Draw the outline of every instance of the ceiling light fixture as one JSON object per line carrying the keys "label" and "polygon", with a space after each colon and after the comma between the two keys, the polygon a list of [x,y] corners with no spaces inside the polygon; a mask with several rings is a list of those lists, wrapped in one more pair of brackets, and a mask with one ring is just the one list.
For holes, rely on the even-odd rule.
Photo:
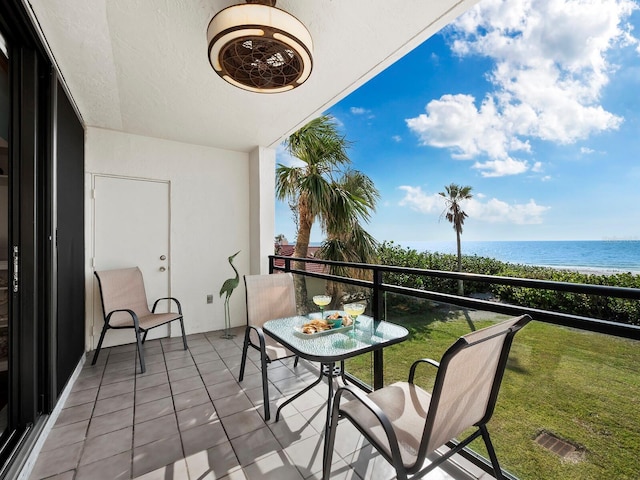
{"label": "ceiling light fixture", "polygon": [[210,63],[218,75],[234,86],[257,93],[277,93],[293,89],[306,81],[311,73],[313,48],[311,36],[305,26],[297,19],[288,13],[274,7],[276,0],[247,0],[246,4],[235,5],[224,9],[214,16],[209,24],[207,32],[209,56]]}

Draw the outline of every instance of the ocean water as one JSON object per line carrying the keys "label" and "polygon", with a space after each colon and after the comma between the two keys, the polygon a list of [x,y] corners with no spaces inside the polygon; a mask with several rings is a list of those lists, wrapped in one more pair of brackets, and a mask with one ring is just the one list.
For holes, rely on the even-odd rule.
{"label": "ocean water", "polygon": [[[604,273],[631,272],[640,275],[640,241],[634,240],[580,241],[466,241],[462,238],[462,255],[475,255],[493,258],[501,261],[519,264],[543,266],[580,270],[585,272]],[[413,248],[419,252],[425,251],[456,254],[456,245],[454,240],[450,242],[394,242],[403,247]]]}

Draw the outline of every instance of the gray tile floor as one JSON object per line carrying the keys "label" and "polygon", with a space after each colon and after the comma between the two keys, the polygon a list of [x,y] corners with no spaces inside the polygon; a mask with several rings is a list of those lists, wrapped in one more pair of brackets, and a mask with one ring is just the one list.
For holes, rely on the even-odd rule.
{"label": "gray tile floor", "polygon": [[[90,365],[91,353],[39,455],[29,479],[100,480],[133,479],[156,480],[255,479],[294,480],[321,477],[323,436],[327,385],[322,383],[283,409],[280,421],[274,422],[276,406],[318,377],[315,365],[302,360],[294,370],[292,359],[274,363],[269,368],[272,419],[266,423],[263,418],[261,379],[257,352],[251,352],[243,383],[237,382],[241,358],[242,329],[235,329],[236,337],[230,340],[220,339],[221,331],[188,336],[189,350],[183,350],[181,337],[147,341],[145,350],[146,372],[140,375],[134,344],[103,349],[95,366]],[[335,449],[332,479],[393,479],[392,470],[364,440],[357,430],[346,422],[340,425]],[[430,480],[443,479],[493,478],[488,476],[462,474],[448,468],[448,473],[438,469],[424,478]]]}

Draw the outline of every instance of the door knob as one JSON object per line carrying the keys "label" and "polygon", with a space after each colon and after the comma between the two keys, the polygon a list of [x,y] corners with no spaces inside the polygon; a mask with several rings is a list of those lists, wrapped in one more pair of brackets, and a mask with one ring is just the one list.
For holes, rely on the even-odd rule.
{"label": "door knob", "polygon": [[160,258],[160,260],[166,260],[166,256],[165,255],[161,255]]}
{"label": "door knob", "polygon": [[159,268],[160,272],[162,272],[166,271],[166,268],[163,266]]}

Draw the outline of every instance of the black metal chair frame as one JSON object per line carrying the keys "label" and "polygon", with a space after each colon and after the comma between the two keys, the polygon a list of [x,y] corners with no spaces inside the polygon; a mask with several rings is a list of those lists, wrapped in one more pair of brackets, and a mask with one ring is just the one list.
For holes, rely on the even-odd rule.
{"label": "black metal chair frame", "polygon": [[[294,354],[284,357],[277,358],[272,360],[266,352],[266,347],[265,334],[261,326],[253,325],[249,324],[249,309],[247,308],[247,326],[245,333],[242,354],[241,365],[239,375],[239,382],[243,382],[249,345],[260,353],[261,371],[261,377],[263,393],[263,401],[265,417],[265,421],[270,419],[270,410],[268,383],[267,366],[275,360],[282,360],[295,355],[294,368],[298,366],[299,357]],[[249,290],[246,286],[247,279],[245,275],[244,281],[245,283],[245,300],[247,307],[249,301]],[[252,330],[255,332],[258,338],[258,345],[252,343],[250,335]]]}
{"label": "black metal chair frame", "polygon": [[[181,328],[184,350],[188,349],[181,306],[179,301],[173,297],[166,297],[160,298],[155,301],[151,312],[154,313],[159,302],[163,300],[169,300],[175,302],[178,310],[178,316],[168,321],[150,328],[146,329],[140,326],[138,316],[133,310],[127,309],[120,309],[112,310],[107,314],[105,310],[102,294],[102,285],[98,272],[94,272],[99,284],[101,296],[101,304],[104,317],[104,324],[101,333],[96,351],[93,356],[92,365],[95,365],[99,355],[106,332],[110,329],[118,330],[119,329],[128,329],[133,328],[135,331],[137,348],[141,369],[141,373],[145,373],[146,369],[144,359],[143,344],[145,343],[148,332],[152,329],[174,321],[179,320]],[[109,324],[111,316],[118,312],[123,312],[128,313],[132,318],[133,326],[112,326]],[[142,339],[140,335],[141,331],[143,334]]]}
{"label": "black metal chair frame", "polygon": [[[427,474],[463,449],[479,436],[483,439],[489,455],[496,479],[501,480],[505,478],[502,472],[486,424],[492,418],[514,335],[532,319],[529,315],[523,315],[515,324],[505,331],[490,336],[468,344],[463,338],[457,340],[445,353],[440,362],[426,358],[415,361],[410,368],[408,382],[413,384],[416,370],[419,364],[424,363],[437,367],[437,372],[423,434],[415,464],[408,468],[404,466],[393,426],[381,408],[366,396],[364,392],[351,386],[342,387],[337,390],[333,403],[333,411],[323,464],[323,480],[328,480],[329,476],[338,420],[344,418],[349,420],[396,470],[398,480],[417,479]],[[461,351],[474,345],[490,340],[501,335],[506,335],[501,351],[484,416],[475,425],[478,429],[458,443],[449,443],[450,450],[434,460],[427,466],[422,469],[427,453],[425,439],[429,437],[433,428],[437,410],[449,363]],[[389,441],[391,456],[387,455],[385,450],[376,446],[376,440],[339,408],[342,395],[347,392],[360,402],[377,417]]]}
{"label": "black metal chair frame", "polygon": [[[266,353],[265,335],[262,328],[250,325],[246,327],[239,377],[239,382],[243,381],[249,345],[260,353],[261,367],[261,376],[263,392],[263,397],[265,416],[265,420],[270,420],[270,412],[268,382],[267,369],[268,365],[273,362]],[[250,334],[251,330],[255,331],[259,339],[259,345],[255,345],[250,338]],[[299,357],[295,355],[294,368],[298,366]],[[294,355],[280,358],[276,360],[281,360],[285,358],[289,358]]]}

